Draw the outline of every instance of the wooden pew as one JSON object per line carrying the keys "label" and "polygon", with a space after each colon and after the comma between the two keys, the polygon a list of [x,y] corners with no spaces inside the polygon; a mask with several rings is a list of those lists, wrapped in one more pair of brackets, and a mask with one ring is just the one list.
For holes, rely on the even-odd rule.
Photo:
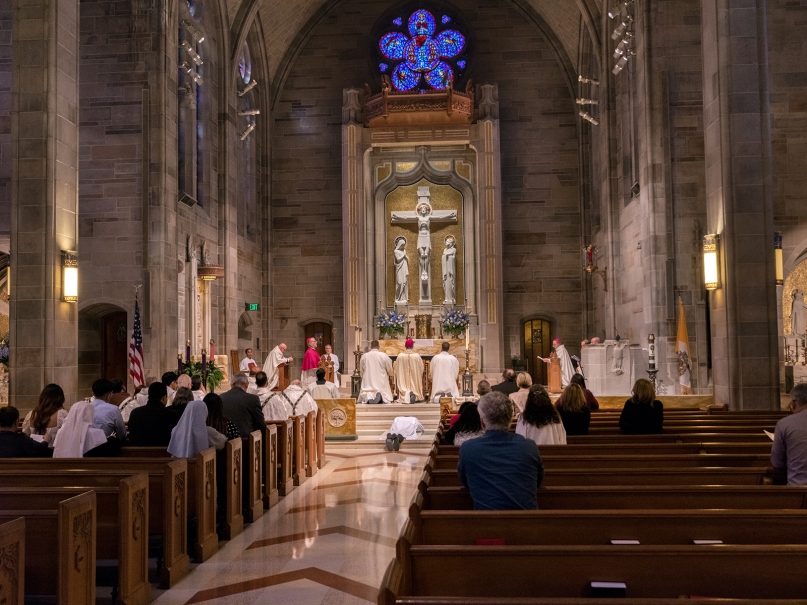
{"label": "wooden pew", "polygon": [[[26,539],[26,519],[15,515],[9,520],[0,517],[0,602],[12,605],[22,605],[24,601],[26,555],[25,551]],[[58,535],[58,528],[54,522],[50,527],[57,533],[41,538],[52,539],[52,535]],[[35,523],[46,523],[44,518],[30,519]],[[54,595],[59,593],[55,590]],[[55,521],[55,510],[53,517]]]}
{"label": "wooden pew", "polygon": [[194,506],[188,507],[189,495],[194,493],[194,473],[189,471],[189,467],[205,460],[210,452],[202,452],[196,460],[112,458],[54,459],[37,459],[33,458],[0,460],[0,477],[19,477],[30,487],[55,485],[56,477],[60,477],[58,485],[82,486],[88,489],[105,486],[117,486],[122,478],[144,472],[149,478],[149,523],[148,532],[162,537],[162,565],[160,571],[160,584],[165,587],[172,586],[189,572],[189,558],[186,552],[187,538],[187,510],[196,511],[198,517],[210,516],[212,506],[213,524],[197,523],[197,539],[194,547],[199,561],[209,558],[218,548],[218,541],[215,535],[215,488],[212,499],[200,499],[204,492],[190,499]]}
{"label": "wooden pew", "polygon": [[244,517],[242,513],[242,500],[243,496],[242,489],[243,476],[242,465],[242,439],[238,437],[227,442],[225,446],[226,465],[226,495],[225,518],[222,527],[225,539],[230,540],[242,532],[244,524]]}
{"label": "wooden pew", "polygon": [[244,438],[242,446],[246,449],[248,463],[244,465],[244,494],[248,497],[244,508],[246,522],[251,523],[255,521],[263,515],[264,508],[263,495],[263,440],[261,431],[257,430],[250,434],[248,438]]}
{"label": "wooden pew", "polygon": [[[116,560],[118,567],[118,603],[129,605],[145,605],[151,602],[151,586],[148,579],[148,532],[149,506],[148,495],[149,481],[145,473],[121,479],[118,487],[100,487],[93,490],[96,496],[95,523],[91,533],[94,545],[93,558]],[[85,487],[26,487],[18,481],[13,487],[5,481],[0,489],[0,509],[17,511],[29,509],[55,508],[74,495],[85,493]],[[72,536],[60,535],[66,542],[72,544],[76,542],[78,533],[89,537],[92,514],[85,510],[80,519],[74,517],[72,529],[66,531]],[[78,557],[72,554],[67,557],[68,561],[59,561],[59,566],[78,564]],[[93,587],[95,580],[95,568],[92,574]],[[84,527],[83,531],[77,531],[75,527]]]}
{"label": "wooden pew", "polygon": [[653,443],[686,443],[719,442],[725,443],[738,442],[744,443],[751,442],[771,444],[770,438],[760,429],[759,431],[745,432],[718,432],[710,431],[679,433],[666,432],[659,435],[641,435],[601,434],[591,434],[583,436],[567,436],[567,444],[590,444],[603,443],[610,444],[619,443],[630,444]]}
{"label": "wooden pew", "polygon": [[317,460],[318,447],[317,440],[317,412],[313,411],[307,414],[305,426],[305,471],[306,477],[312,477],[316,475],[319,467]]}
{"label": "wooden pew", "polygon": [[[619,487],[599,486],[542,487],[538,491],[538,506],[544,510],[681,509],[807,509],[807,487],[777,486],[633,486]],[[473,508],[472,501],[467,490],[457,487],[431,487],[425,492],[422,508],[430,510],[469,510]]]}
{"label": "wooden pew", "polygon": [[[643,456],[656,455],[709,454],[749,454],[770,455],[772,442],[749,443],[696,442],[690,443],[656,443],[638,444],[602,443],[590,444],[580,443],[568,445],[540,445],[539,450],[542,458],[549,456],[584,456],[589,457],[639,455]],[[438,444],[436,451],[437,456],[458,456],[459,450],[458,446]]]}
{"label": "wooden pew", "polygon": [[326,464],[325,449],[325,409],[319,408],[317,414],[317,462],[318,468],[322,468]]}
{"label": "wooden pew", "polygon": [[292,416],[293,428],[293,453],[294,457],[293,462],[293,482],[295,486],[299,486],[307,480],[306,469],[306,447],[305,443],[306,420],[306,416]]}
{"label": "wooden pew", "polygon": [[268,509],[277,504],[279,499],[278,482],[278,452],[279,442],[277,425],[271,423],[267,423],[266,432],[266,443],[264,449],[264,459],[265,481],[263,496],[263,503],[264,509]]}
{"label": "wooden pew", "polygon": [[266,426],[273,425],[277,427],[278,437],[278,482],[277,486],[279,495],[284,497],[291,493],[295,488],[293,463],[294,459],[294,439],[295,429],[293,420],[289,419],[284,421],[268,421]]}

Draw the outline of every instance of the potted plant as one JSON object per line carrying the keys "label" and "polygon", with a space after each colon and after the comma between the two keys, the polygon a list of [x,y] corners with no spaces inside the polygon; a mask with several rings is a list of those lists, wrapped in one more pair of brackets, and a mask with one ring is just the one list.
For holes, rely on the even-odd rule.
{"label": "potted plant", "polygon": [[[206,388],[211,394],[224,381],[224,374],[222,370],[211,361],[207,361],[207,379]],[[203,376],[202,363],[198,361],[185,361],[182,373],[191,376],[198,375]]]}
{"label": "potted plant", "polygon": [[380,312],[377,323],[379,329],[380,339],[396,339],[405,332],[406,316],[393,310],[385,310]]}

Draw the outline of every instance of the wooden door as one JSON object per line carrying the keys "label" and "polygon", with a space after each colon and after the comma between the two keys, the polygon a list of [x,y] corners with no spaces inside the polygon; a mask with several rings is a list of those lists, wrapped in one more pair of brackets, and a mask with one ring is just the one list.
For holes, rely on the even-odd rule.
{"label": "wooden door", "polygon": [[320,322],[313,322],[305,325],[305,339],[303,349],[303,351],[307,350],[305,342],[306,343],[309,338],[315,338],[317,341],[317,353],[320,355],[324,355],[326,345],[332,345],[332,326],[330,323]]}
{"label": "wooden door", "polygon": [[116,378],[120,379],[126,384],[128,379],[127,312],[114,312],[103,317],[103,351],[102,376],[110,380]]}
{"label": "wooden door", "polygon": [[537,359],[537,357],[548,358],[552,349],[551,345],[552,341],[549,322],[541,319],[527,320],[523,328],[523,349],[528,371],[534,384],[547,385],[547,365]]}

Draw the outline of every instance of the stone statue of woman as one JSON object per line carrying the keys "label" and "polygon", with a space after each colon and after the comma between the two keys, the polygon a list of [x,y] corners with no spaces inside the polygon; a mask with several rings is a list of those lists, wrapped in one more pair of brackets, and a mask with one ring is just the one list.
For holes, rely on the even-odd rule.
{"label": "stone statue of woman", "polygon": [[805,308],[804,293],[799,290],[795,290],[792,295],[793,299],[791,317],[791,333],[795,335],[804,336],[807,326],[807,306]]}
{"label": "stone statue of woman", "polygon": [[395,247],[393,252],[395,271],[395,281],[396,285],[395,292],[395,304],[408,304],[409,297],[408,288],[408,260],[405,248],[407,240],[403,237],[398,237],[395,241]]}
{"label": "stone statue of woman", "polygon": [[445,241],[446,246],[442,256],[442,272],[444,292],[444,305],[455,305],[456,295],[456,252],[455,241],[452,236],[448,236]]}

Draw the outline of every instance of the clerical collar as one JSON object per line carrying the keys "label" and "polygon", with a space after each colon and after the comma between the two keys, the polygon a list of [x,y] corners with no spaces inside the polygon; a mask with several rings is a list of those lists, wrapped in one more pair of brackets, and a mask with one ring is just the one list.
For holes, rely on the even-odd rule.
{"label": "clerical collar", "polygon": [[326,381],[325,380],[319,381],[321,380],[317,380],[316,383],[318,385],[325,385],[326,383]]}

